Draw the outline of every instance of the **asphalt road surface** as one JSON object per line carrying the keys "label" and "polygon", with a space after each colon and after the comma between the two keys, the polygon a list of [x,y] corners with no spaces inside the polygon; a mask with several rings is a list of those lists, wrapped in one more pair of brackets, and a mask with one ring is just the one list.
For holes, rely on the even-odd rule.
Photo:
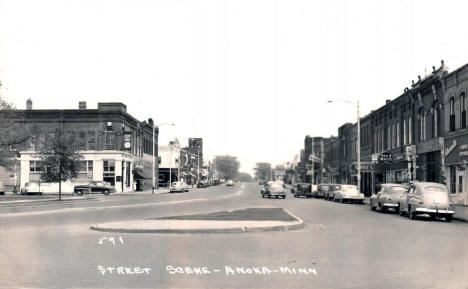
{"label": "asphalt road surface", "polygon": [[[74,201],[55,204],[13,204],[0,206],[0,288],[393,288],[468,288],[468,223],[454,221],[449,223],[421,218],[415,221],[394,214],[374,212],[365,205],[343,204],[314,199],[295,199],[289,192],[286,199],[261,199],[259,185],[250,183],[227,187],[220,186],[193,190],[184,194],[146,195],[131,196],[125,195],[96,196],[95,200]],[[193,214],[254,207],[271,206],[282,207],[306,222],[305,228],[300,230],[230,234],[134,234],[106,233],[89,230],[89,226],[97,223]]]}

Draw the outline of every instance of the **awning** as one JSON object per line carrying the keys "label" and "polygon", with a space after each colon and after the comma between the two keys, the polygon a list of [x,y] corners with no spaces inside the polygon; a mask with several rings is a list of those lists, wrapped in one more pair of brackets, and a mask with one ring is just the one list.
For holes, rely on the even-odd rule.
{"label": "awning", "polygon": [[134,178],[135,179],[150,179],[152,178],[144,174],[144,172],[140,170],[133,170]]}

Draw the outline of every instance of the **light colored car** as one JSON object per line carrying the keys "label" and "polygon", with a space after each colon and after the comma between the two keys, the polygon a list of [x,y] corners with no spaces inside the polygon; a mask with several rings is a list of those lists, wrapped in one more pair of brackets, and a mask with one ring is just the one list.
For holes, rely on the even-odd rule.
{"label": "light colored car", "polygon": [[285,199],[286,197],[286,192],[284,187],[283,184],[275,181],[269,181],[261,191],[262,198],[268,197],[269,198],[273,196],[277,198],[281,198]]}
{"label": "light colored car", "polygon": [[234,182],[232,180],[228,180],[226,183],[226,186],[234,186]]}
{"label": "light colored car", "polygon": [[23,194],[37,194],[41,195],[43,194],[43,190],[38,182],[28,182],[26,183],[25,183],[24,187],[20,188],[20,193]]}
{"label": "light colored car", "polygon": [[359,203],[363,203],[365,198],[364,194],[360,193],[358,186],[354,185],[338,185],[335,187],[337,187],[333,192],[333,199],[336,203],[338,201],[342,203],[346,201]]}
{"label": "light colored car", "polygon": [[398,213],[399,209],[399,205],[401,201],[405,199],[408,191],[408,189],[406,186],[398,184],[389,184],[382,184],[380,190],[375,194],[370,197],[370,207],[373,211],[379,208],[382,213],[383,213],[389,210],[392,210]]}
{"label": "light colored car", "polygon": [[0,182],[0,195],[4,195],[5,193],[4,185],[3,182]]}
{"label": "light colored car", "polygon": [[185,182],[181,181],[176,181],[178,182],[173,182],[170,189],[170,192],[187,192],[189,191],[188,186]]}
{"label": "light colored car", "polygon": [[410,219],[415,219],[417,215],[423,215],[421,214],[429,215],[433,220],[437,217],[443,217],[447,222],[451,222],[452,218],[455,213],[455,207],[451,202],[449,193],[447,187],[443,184],[427,182],[417,182],[410,185],[408,193],[404,200],[400,201],[399,210],[400,215],[407,214]]}

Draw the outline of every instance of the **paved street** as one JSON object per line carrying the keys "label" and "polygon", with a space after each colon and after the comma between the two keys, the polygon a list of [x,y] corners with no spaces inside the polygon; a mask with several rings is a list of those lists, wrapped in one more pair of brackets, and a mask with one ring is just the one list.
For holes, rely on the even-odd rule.
{"label": "paved street", "polygon": [[[450,223],[421,219],[414,221],[393,214],[374,212],[365,205],[343,204],[314,199],[295,199],[289,193],[286,199],[261,199],[257,183],[242,183],[232,187],[219,186],[192,190],[184,194],[102,196],[94,195],[95,199],[54,204],[0,205],[1,248],[0,267],[0,288],[468,288],[468,275],[464,273],[468,267],[468,223],[456,221]],[[216,211],[269,206],[282,207],[304,221],[305,229],[290,231],[218,234],[140,234],[106,233],[89,230],[90,225],[98,223],[203,213]]]}

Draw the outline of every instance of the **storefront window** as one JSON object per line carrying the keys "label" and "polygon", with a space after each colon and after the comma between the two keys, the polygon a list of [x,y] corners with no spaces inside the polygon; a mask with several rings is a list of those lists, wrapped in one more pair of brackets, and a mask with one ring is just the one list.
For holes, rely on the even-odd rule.
{"label": "storefront window", "polygon": [[450,193],[455,194],[456,192],[456,168],[453,164],[451,167],[450,165]]}
{"label": "storefront window", "polygon": [[107,182],[111,183],[111,185],[115,185],[115,161],[111,160],[104,160],[103,163],[103,180]]}

